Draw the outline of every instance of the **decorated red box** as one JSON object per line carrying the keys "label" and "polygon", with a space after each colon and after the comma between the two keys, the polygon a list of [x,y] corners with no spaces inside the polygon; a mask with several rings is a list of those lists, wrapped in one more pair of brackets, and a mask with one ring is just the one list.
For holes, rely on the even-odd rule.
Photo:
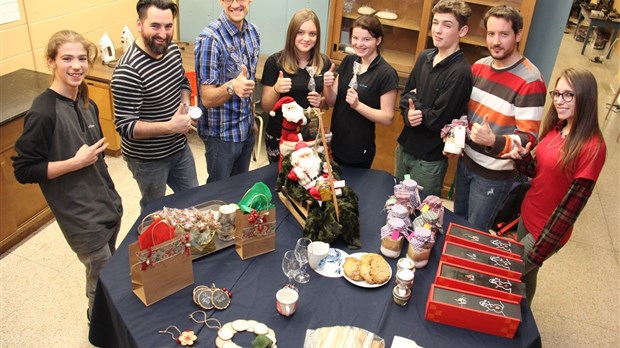
{"label": "decorated red box", "polygon": [[454,223],[450,223],[446,233],[446,241],[451,241],[455,243],[479,249],[485,251],[510,257],[520,259],[522,258],[524,248],[522,243],[517,242],[513,240],[497,236]]}
{"label": "decorated red box", "polygon": [[521,311],[518,303],[489,296],[484,296],[470,292],[433,284],[428,296],[425,316],[426,320],[508,338],[513,338],[521,321]]}
{"label": "decorated red box", "polygon": [[491,296],[520,303],[525,293],[525,285],[519,280],[499,276],[495,274],[480,271],[446,262],[440,262],[435,280],[435,284],[472,292],[487,296]]}
{"label": "decorated red box", "polygon": [[441,261],[449,262],[458,265],[509,278],[520,279],[524,270],[524,263],[519,259],[487,252],[482,250],[461,245],[451,242],[445,242],[441,257]]}

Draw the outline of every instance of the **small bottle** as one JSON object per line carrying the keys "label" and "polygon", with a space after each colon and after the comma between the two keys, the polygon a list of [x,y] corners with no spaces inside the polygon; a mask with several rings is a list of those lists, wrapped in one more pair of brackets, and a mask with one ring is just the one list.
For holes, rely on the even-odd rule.
{"label": "small bottle", "polygon": [[395,303],[401,306],[403,306],[407,305],[409,298],[410,300],[411,294],[411,290],[407,288],[403,288],[398,286],[395,286],[393,290],[393,299]]}

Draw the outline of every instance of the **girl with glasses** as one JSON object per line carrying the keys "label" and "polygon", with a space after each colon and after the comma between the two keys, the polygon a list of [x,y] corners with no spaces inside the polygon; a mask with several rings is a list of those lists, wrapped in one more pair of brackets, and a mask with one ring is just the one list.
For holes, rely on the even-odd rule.
{"label": "girl with glasses", "polygon": [[525,148],[516,143],[513,151],[503,157],[516,159],[518,170],[532,178],[531,186],[524,199],[521,210],[521,219],[518,226],[518,237],[525,247],[523,258],[527,266],[522,279],[526,285],[526,295],[531,305],[536,290],[537,274],[544,261],[566,244],[571,234],[575,222],[591,194],[605,161],[606,147],[598,122],[597,95],[597,83],[591,72],[585,70],[569,68],[563,71],[557,81],[554,91],[549,93],[554,101],[543,122],[540,134],[540,143],[531,152],[529,143]]}

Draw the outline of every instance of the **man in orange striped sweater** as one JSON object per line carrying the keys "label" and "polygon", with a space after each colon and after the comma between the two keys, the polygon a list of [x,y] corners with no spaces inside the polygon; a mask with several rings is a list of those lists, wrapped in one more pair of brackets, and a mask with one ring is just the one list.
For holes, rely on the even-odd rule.
{"label": "man in orange striped sweater", "polygon": [[491,56],[480,59],[472,66],[473,84],[472,94],[468,106],[468,119],[471,130],[471,139],[467,141],[463,155],[459,160],[457,168],[454,209],[456,214],[462,216],[481,230],[488,231],[512,185],[515,165],[512,160],[499,157],[511,150],[516,142],[524,146],[529,142],[535,143],[543,113],[546,89],[544,79],[535,65],[519,53],[517,46],[522,36],[523,19],[520,13],[513,8],[505,6],[497,6],[490,9],[485,15],[484,20],[487,31],[486,40]]}

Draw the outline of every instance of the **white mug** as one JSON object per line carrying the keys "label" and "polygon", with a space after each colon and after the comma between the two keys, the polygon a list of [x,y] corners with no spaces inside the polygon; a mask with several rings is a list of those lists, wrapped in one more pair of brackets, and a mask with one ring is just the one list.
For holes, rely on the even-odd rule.
{"label": "white mug", "polygon": [[317,241],[310,243],[308,247],[308,257],[309,261],[308,262],[311,268],[315,270],[319,269],[320,262],[328,256],[330,246],[328,243]]}
{"label": "white mug", "polygon": [[284,287],[276,293],[276,308],[279,313],[284,316],[289,316],[295,313],[297,307],[298,293],[293,289],[288,287]]}

